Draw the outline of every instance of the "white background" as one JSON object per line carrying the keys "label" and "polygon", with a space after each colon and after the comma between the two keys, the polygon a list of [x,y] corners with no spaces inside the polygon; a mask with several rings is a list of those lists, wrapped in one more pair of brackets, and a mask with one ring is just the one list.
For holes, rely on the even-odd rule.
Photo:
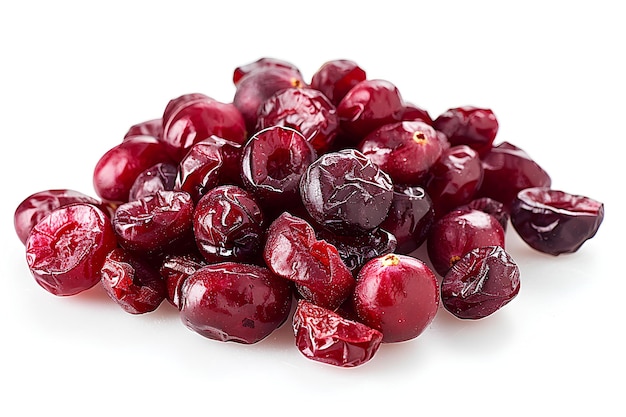
{"label": "white background", "polygon": [[[1,268],[0,414],[5,415],[165,415],[201,415],[269,411],[278,415],[375,415],[545,415],[624,415],[624,292],[624,184],[626,68],[624,58],[626,32],[618,1],[564,1],[486,2],[482,1],[376,2],[315,1],[304,3],[269,1],[73,2],[57,1],[3,2],[0,10],[0,136],[2,143]],[[523,273],[520,296],[495,315],[477,322],[459,321],[442,309],[430,328],[414,341],[382,346],[372,361],[355,369],[340,369],[310,361],[297,352],[288,324],[255,346],[211,342],[186,329],[168,303],[149,315],[131,316],[115,305],[97,288],[75,297],[58,299],[37,286],[25,265],[24,250],[12,227],[13,209],[28,195],[48,188],[70,188],[94,195],[91,180],[92,169],[102,153],[120,142],[129,125],[159,116],[170,98],[199,91],[222,101],[230,101],[235,91],[231,80],[233,68],[265,56],[285,59],[299,66],[307,80],[324,61],[341,58],[356,60],[371,78],[384,78],[396,84],[406,100],[427,108],[433,117],[451,107],[470,104],[494,109],[500,123],[499,141],[509,141],[523,148],[552,175],[553,187],[604,201],[607,216],[597,235],[576,254],[553,257],[530,250],[509,226],[507,246]]]}

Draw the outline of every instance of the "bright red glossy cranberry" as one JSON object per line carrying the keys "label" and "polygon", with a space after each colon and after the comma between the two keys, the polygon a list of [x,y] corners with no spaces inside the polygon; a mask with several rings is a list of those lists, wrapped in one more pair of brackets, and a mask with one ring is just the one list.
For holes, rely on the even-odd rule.
{"label": "bright red glossy cranberry", "polygon": [[191,236],[192,230],[192,223],[194,207],[192,199],[188,193],[175,191],[159,191],[152,195],[120,205],[115,212],[112,221],[120,246],[130,250],[153,254],[167,251],[176,247]]}
{"label": "bright red glossy cranberry", "polygon": [[473,199],[483,180],[483,169],[478,153],[467,145],[455,145],[442,152],[438,160],[430,169],[424,180],[426,191],[432,200],[436,216],[440,217],[458,206],[468,203]]}
{"label": "bright red glossy cranberry", "polygon": [[427,241],[427,248],[429,257],[435,269],[441,276],[445,276],[450,268],[467,253],[478,247],[489,246],[505,246],[505,234],[503,228],[495,217],[482,211],[476,210],[454,210],[440,218],[433,226]]}
{"label": "bright red glossy cranberry", "polygon": [[432,126],[433,121],[427,110],[426,110],[411,103],[404,103],[403,110],[399,120],[406,121],[418,120]]}
{"label": "bright red glossy cranberry", "polygon": [[354,286],[354,279],[350,271],[343,262],[336,248],[328,242],[316,238],[314,229],[305,221],[284,212],[270,226],[267,231],[267,238],[263,254],[266,265],[277,275],[294,282],[299,293],[304,299],[322,307],[334,310],[350,295]]}
{"label": "bright red glossy cranberry", "polygon": [[154,194],[158,191],[173,191],[178,170],[176,165],[169,163],[159,163],[147,169],[137,176],[129,192],[129,201],[133,201]]}
{"label": "bright red glossy cranberry", "polygon": [[422,187],[402,186],[394,186],[393,198],[392,203],[387,216],[381,224],[381,228],[387,230],[395,236],[397,243],[396,252],[402,254],[408,254],[418,248],[426,239],[434,221],[434,213],[432,201]]}
{"label": "bright red glossy cranberry", "polygon": [[498,131],[498,122],[492,110],[468,106],[456,108],[451,108],[436,118],[433,123],[434,127],[445,134],[452,145],[468,145],[482,155],[490,149]]}
{"label": "bright red glossy cranberry", "polygon": [[239,80],[233,100],[233,104],[239,109],[244,118],[248,132],[254,132],[257,122],[257,118],[258,110],[265,101],[281,90],[294,87],[299,88],[306,85],[300,73],[292,69],[277,67],[266,67],[251,72]]}
{"label": "bright red glossy cranberry", "polygon": [[343,59],[341,60],[335,60],[324,63],[313,76],[311,82],[311,87],[320,91],[336,106],[353,87],[360,82],[366,80],[366,72],[353,61]]}
{"label": "bright red glossy cranberry", "polygon": [[340,367],[353,367],[361,365],[369,361],[379,349],[383,335],[378,331],[358,322],[345,319],[332,311],[315,305],[304,300],[299,300],[293,319],[293,327],[296,339],[296,346],[303,355],[312,360]]}
{"label": "bright red glossy cranberry", "polygon": [[263,247],[264,227],[263,215],[256,201],[250,193],[236,186],[227,185],[217,187],[208,192],[198,203],[193,215],[193,224],[196,244],[203,257],[209,262],[233,261],[248,262],[254,261],[258,258]]}
{"label": "bright red glossy cranberry", "polygon": [[29,234],[32,229],[39,221],[58,208],[77,203],[83,203],[101,206],[101,201],[77,191],[65,189],[56,189],[54,190],[46,190],[35,193],[27,197],[17,207],[14,214],[14,224],[15,230],[20,240],[25,244]]}
{"label": "bright red glossy cranberry", "polygon": [[193,145],[212,136],[216,136],[238,144],[243,144],[247,138],[247,133],[243,117],[237,108],[232,103],[223,103],[206,96],[183,101],[177,107],[173,105],[169,116],[167,108],[163,118],[163,142],[174,161],[181,161]]}
{"label": "bright red glossy cranberry", "polygon": [[135,254],[120,248],[116,248],[108,254],[102,268],[102,284],[108,295],[125,311],[131,314],[144,314],[155,310],[165,298],[166,293],[165,282],[160,275],[158,270],[152,267],[152,265]]}
{"label": "bright red glossy cranberry", "polygon": [[302,133],[319,154],[330,148],[338,132],[339,122],[335,107],[321,92],[312,88],[304,88],[289,88],[278,92],[263,103],[258,110],[257,131],[274,126],[290,127]]}
{"label": "bright red glossy cranberry", "polygon": [[372,132],[359,144],[358,149],[367,157],[389,175],[396,184],[407,184],[416,185],[420,184],[421,180],[440,157],[442,153],[441,143],[432,127],[421,121],[407,121],[383,125]]}
{"label": "bright red glossy cranberry", "polygon": [[439,306],[439,284],[434,273],[421,261],[415,258],[404,255],[389,254],[369,261],[361,270],[357,278],[357,284],[354,291],[354,307],[359,317],[364,324],[383,332],[383,342],[399,342],[412,339],[420,335],[434,319]]}
{"label": "bright red glossy cranberry", "polygon": [[300,75],[299,69],[292,63],[286,61],[268,57],[264,57],[257,60],[248,64],[237,67],[234,71],[233,76],[233,82],[236,86],[241,79],[248,74],[255,71],[262,69],[273,68],[271,67],[277,68],[276,67],[294,71]]}
{"label": "bright red glossy cranberry", "polygon": [[186,279],[202,267],[207,264],[201,257],[194,254],[183,254],[181,255],[167,255],[164,259],[159,271],[161,276],[165,282],[166,290],[166,298],[169,303],[180,310],[180,295],[182,286]]}
{"label": "bright red glossy cranberry", "polygon": [[506,207],[500,202],[487,197],[475,199],[464,205],[458,207],[457,210],[477,210],[482,211],[495,217],[504,229],[506,231],[510,215]]}
{"label": "bright red glossy cranberry", "polygon": [[211,100],[211,98],[204,94],[200,93],[188,93],[177,97],[170,100],[167,104],[162,116],[162,123],[161,130],[164,124],[163,120],[169,120],[181,109],[196,101]]}
{"label": "bright red glossy cranberry", "polygon": [[342,129],[351,137],[352,143],[357,144],[368,134],[383,125],[399,121],[404,110],[404,104],[399,91],[392,83],[384,80],[364,80],[357,84],[346,94],[337,107],[337,113],[340,119]]}
{"label": "bright red glossy cranberry", "polygon": [[100,279],[100,270],[107,254],[118,245],[109,219],[101,210],[90,204],[77,203],[59,208],[51,212],[37,223],[30,233],[26,242],[26,259],[30,270],[37,283],[52,294],[60,296],[68,296],[77,294],[94,286]]}
{"label": "bright red glossy cranberry", "polygon": [[232,341],[247,344],[255,343],[263,339],[285,322],[290,312],[292,301],[292,291],[290,282],[275,276],[266,268],[259,266],[228,262],[206,265],[194,273],[184,282],[181,291],[180,318],[187,327],[205,337],[220,341]]}
{"label": "bright red glossy cranberry", "polygon": [[441,297],[443,306],[456,317],[463,319],[479,319],[489,316],[511,301],[518,293],[520,289],[520,272],[518,266],[504,249],[498,246],[489,246],[472,249],[450,269],[443,279],[441,286]]}
{"label": "bright red glossy cranberry", "polygon": [[128,139],[135,136],[148,136],[152,137],[156,139],[161,139],[162,135],[162,121],[160,118],[139,123],[130,127],[126,134],[124,136],[124,140]]}
{"label": "bright red glossy cranberry", "polygon": [[493,148],[482,157],[484,174],[483,181],[478,193],[478,197],[488,197],[501,202],[508,208],[519,192],[524,189],[535,187],[551,187],[551,179],[547,172],[540,166],[523,150],[507,142],[503,142]]}
{"label": "bright red glossy cranberry", "polygon": [[594,237],[603,220],[604,214],[604,205],[600,202],[585,196],[576,195],[543,187],[536,187],[523,190],[519,192],[511,207],[511,223],[522,239],[530,246],[538,251],[554,255],[576,252],[588,239]]}
{"label": "bright red glossy cranberry", "polygon": [[392,201],[393,193],[392,179],[361,152],[351,149],[341,151],[324,154],[309,166],[302,178],[300,186],[300,191],[303,202],[311,217],[319,224],[335,233],[353,235],[366,232],[375,228],[385,219]]}
{"label": "bright red glossy cranberry", "polygon": [[215,136],[212,136],[193,145],[186,156],[179,164],[179,170],[176,180],[175,189],[185,191],[191,195],[193,200],[197,203],[203,195],[216,186],[226,184],[240,185],[240,175],[241,153],[242,149],[241,145]]}
{"label": "bright red glossy cranberry", "polygon": [[129,198],[129,193],[138,175],[147,169],[159,163],[171,163],[172,161],[163,144],[153,137],[147,136],[135,136],[117,145],[105,153],[96,164],[93,175],[93,185],[98,196],[104,200],[119,203],[127,202]]}

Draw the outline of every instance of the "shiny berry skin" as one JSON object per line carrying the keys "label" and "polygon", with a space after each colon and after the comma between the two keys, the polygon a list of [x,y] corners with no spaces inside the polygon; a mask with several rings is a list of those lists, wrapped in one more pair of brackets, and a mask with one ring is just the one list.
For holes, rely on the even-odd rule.
{"label": "shiny berry skin", "polygon": [[405,121],[421,121],[431,126],[433,125],[433,121],[427,110],[426,110],[411,103],[404,103],[403,109],[401,113],[400,120]]}
{"label": "shiny berry skin", "polygon": [[359,151],[352,149],[348,149],[340,151],[324,154],[309,166],[302,178],[300,186],[300,193],[305,207],[312,218],[320,225],[335,233],[353,235],[366,232],[375,228],[385,219],[392,201],[393,193],[393,187],[390,177]]}
{"label": "shiny berry skin", "polygon": [[553,255],[576,252],[589,239],[594,237],[603,220],[604,214],[604,205],[600,202],[585,196],[575,195],[558,190],[554,190],[544,187],[536,187],[520,191],[511,206],[511,223],[521,238],[531,247],[541,252]]}
{"label": "shiny berry skin", "polygon": [[51,212],[37,223],[30,233],[26,242],[26,258],[28,266],[37,283],[47,291],[58,296],[68,296],[77,294],[90,288],[100,281],[100,270],[108,253],[118,245],[109,219],[101,210],[90,204],[78,203],[59,208]]}
{"label": "shiny berry skin", "polygon": [[244,186],[254,194],[265,208],[272,210],[280,209],[281,212],[300,203],[300,179],[308,167],[316,158],[316,153],[311,145],[302,134],[293,129],[279,126],[274,126],[257,132],[245,145],[242,153],[241,174]]}
{"label": "shiny berry skin", "polygon": [[492,110],[470,106],[463,106],[465,107],[451,108],[436,118],[433,122],[434,127],[445,134],[452,146],[459,145],[468,145],[482,155],[490,149],[496,136],[499,127],[497,119]]}
{"label": "shiny berry skin", "polygon": [[166,292],[165,282],[157,270],[148,262],[139,256],[121,248],[116,248],[108,254],[102,267],[101,278],[103,287],[111,299],[117,303],[125,312],[132,314],[144,314],[155,310],[165,298]]}
{"label": "shiny berry skin", "polygon": [[101,205],[101,201],[82,193],[74,190],[64,189],[54,189],[41,191],[33,194],[24,199],[17,207],[14,214],[14,228],[20,240],[25,244],[29,234],[33,227],[42,219],[53,211],[58,208],[77,203],[82,203],[91,204],[97,206]]}
{"label": "shiny berry skin", "polygon": [[360,82],[366,80],[366,72],[353,61],[343,59],[325,62],[312,77],[310,86],[320,91],[336,106],[353,87]]}
{"label": "shiny berry skin", "polygon": [[263,339],[285,322],[290,312],[292,301],[292,290],[290,282],[275,276],[266,268],[254,265],[229,262],[224,262],[204,266],[186,279],[181,288],[180,318],[189,329],[205,337],[223,342],[230,341],[246,344],[253,344]]}
{"label": "shiny berry skin", "polygon": [[267,237],[263,253],[263,257],[267,266],[277,275],[295,283],[297,291],[301,297],[319,306],[334,310],[340,306],[350,295],[354,287],[354,279],[350,271],[343,262],[336,248],[326,241],[317,239],[313,227],[305,221],[285,212],[278,217],[269,227],[267,231]]}
{"label": "shiny berry skin", "polygon": [[457,207],[457,210],[477,210],[482,211],[495,217],[504,229],[506,231],[510,215],[508,209],[500,202],[487,197],[480,198],[477,198],[464,205]]}
{"label": "shiny berry skin", "polygon": [[256,201],[251,194],[237,186],[229,185],[223,185],[210,190],[198,203],[193,214],[193,226],[196,244],[203,257],[210,263],[229,261],[252,262],[257,260],[263,247],[264,239],[264,223],[263,214]]}
{"label": "shiny berry skin", "polygon": [[384,343],[399,342],[417,338],[430,324],[436,315],[439,305],[439,284],[435,275],[426,264],[415,258],[404,255],[389,254],[369,261],[360,271],[357,278],[357,284],[354,291],[354,307],[357,314],[363,323],[382,332]]}
{"label": "shiny berry skin", "polygon": [[293,71],[300,74],[300,70],[292,63],[274,58],[267,57],[263,57],[255,61],[238,67],[234,70],[233,75],[233,84],[237,85],[241,79],[245,76],[250,73],[258,70],[270,68],[275,67],[281,68]]}
{"label": "shiny berry skin", "polygon": [[505,231],[495,217],[482,211],[476,210],[454,210],[437,220],[433,226],[427,241],[427,251],[434,268],[441,276],[445,276],[450,268],[467,253],[478,247],[489,246],[505,246]]}
{"label": "shiny berry skin", "polygon": [[184,254],[180,255],[167,255],[164,259],[159,271],[161,276],[165,282],[166,288],[166,299],[170,304],[179,309],[180,307],[180,291],[185,280],[199,269],[206,265],[206,262],[200,257],[193,254]]}
{"label": "shiny berry skin", "polygon": [[422,187],[414,186],[405,186],[395,185],[394,189],[392,203],[387,216],[380,227],[387,230],[395,236],[397,242],[397,246],[395,252],[401,254],[408,254],[418,248],[426,239],[435,220],[435,216],[432,201]]}
{"label": "shiny berry skin", "polygon": [[523,150],[507,142],[503,142],[493,148],[482,157],[483,169],[483,182],[476,197],[488,197],[501,202],[508,208],[519,192],[524,189],[534,187],[551,187],[551,179],[547,172],[538,164]]}
{"label": "shiny berry skin", "polygon": [[497,246],[477,247],[469,252],[454,265],[443,278],[441,286],[441,298],[443,306],[451,313],[459,318],[476,320],[489,316],[507,304],[520,292],[520,272],[518,267],[511,257],[502,247]]}
{"label": "shiny berry skin", "polygon": [[359,322],[348,320],[330,310],[315,305],[304,300],[299,300],[293,319],[293,327],[298,350],[307,358],[316,361],[340,367],[353,367],[361,365],[369,361],[379,349],[383,337],[382,333]]}
{"label": "shiny berry skin", "polygon": [[303,134],[319,154],[330,148],[338,132],[339,122],[335,107],[321,92],[312,88],[293,88],[279,91],[264,102],[258,109],[256,131],[275,126],[290,127]]}
{"label": "shiny berry skin", "polygon": [[152,195],[120,205],[117,209],[112,219],[113,227],[121,247],[129,250],[153,254],[168,251],[178,246],[192,235],[192,222],[194,207],[193,201],[188,193],[175,191],[159,191]]}
{"label": "shiny berry skin", "polygon": [[131,126],[124,136],[124,140],[128,140],[130,138],[136,136],[149,136],[154,138],[158,140],[162,138],[162,121],[159,117],[159,119],[154,119],[139,123]]}
{"label": "shiny berry skin", "polygon": [[365,137],[358,147],[361,152],[390,176],[395,184],[404,184],[419,185],[421,180],[442,154],[442,147],[435,130],[430,126],[421,121],[405,121],[381,126]]}
{"label": "shiny berry skin", "polygon": [[129,192],[129,201],[133,201],[154,194],[158,191],[173,191],[178,170],[176,165],[169,163],[158,163],[139,174],[135,180]]}

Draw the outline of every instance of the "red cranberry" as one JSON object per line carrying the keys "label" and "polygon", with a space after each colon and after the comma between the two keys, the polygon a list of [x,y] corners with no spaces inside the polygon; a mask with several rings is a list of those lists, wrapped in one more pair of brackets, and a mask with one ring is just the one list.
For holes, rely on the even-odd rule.
{"label": "red cranberry", "polygon": [[506,231],[510,215],[506,207],[500,202],[487,197],[475,199],[464,205],[459,206],[457,210],[477,210],[482,211],[495,217],[504,229]]}
{"label": "red cranberry", "polygon": [[296,339],[296,346],[303,355],[312,360],[340,367],[353,367],[361,365],[369,361],[379,349],[383,335],[378,331],[358,322],[347,320],[330,310],[315,305],[303,300],[299,300],[293,319],[293,326]]}
{"label": "red cranberry", "polygon": [[182,286],[186,279],[202,267],[207,263],[200,257],[193,254],[184,254],[182,255],[169,255],[165,257],[159,271],[161,276],[165,282],[166,288],[166,298],[168,302],[180,310],[180,294]]}
{"label": "red cranberry", "polygon": [[505,239],[504,230],[496,218],[482,211],[476,210],[454,210],[440,218],[433,226],[427,241],[427,248],[429,257],[435,269],[441,276],[445,276],[450,268],[467,253],[478,247],[489,246],[499,246],[504,247]]}
{"label": "red cranberry", "polygon": [[133,201],[148,196],[155,194],[158,191],[173,191],[178,170],[176,165],[169,163],[159,163],[147,169],[137,176],[129,192],[129,201]]}
{"label": "red cranberry", "polygon": [[172,161],[162,143],[149,136],[135,136],[112,148],[104,154],[96,164],[93,175],[93,185],[98,196],[104,200],[119,203],[127,202],[129,198],[129,193],[138,175],[147,169],[159,163],[171,163]]}
{"label": "red cranberry", "polygon": [[450,269],[443,279],[441,286],[441,297],[443,306],[456,317],[463,319],[479,319],[489,316],[511,301],[518,293],[520,289],[520,272],[518,266],[504,249],[498,246],[489,246],[472,249]]}
{"label": "red cranberry", "polygon": [[531,247],[541,252],[553,255],[576,252],[586,241],[594,236],[603,220],[604,214],[604,205],[600,202],[587,197],[568,193],[543,187],[536,187],[523,190],[519,192],[511,207],[511,221],[513,226],[522,239]]}
{"label": "red cranberry", "polygon": [[351,148],[337,152],[324,154],[309,166],[302,178],[300,189],[302,200],[311,217],[319,224],[335,233],[353,235],[366,232],[375,228],[385,219],[392,201],[393,189],[391,180],[387,174],[379,169],[374,163],[360,152]]}
{"label": "red cranberry", "polygon": [[155,310],[165,298],[166,292],[165,283],[157,269],[153,268],[151,264],[137,256],[121,248],[116,248],[108,254],[102,268],[102,284],[108,295],[125,311],[131,314],[144,314]]}
{"label": "red cranberry", "polygon": [[335,60],[327,62],[321,66],[313,76],[311,82],[311,87],[320,91],[336,106],[353,87],[360,82],[366,80],[366,72],[362,69],[353,61],[343,59],[341,60]]}
{"label": "red cranberry", "polygon": [[551,179],[547,172],[543,169],[523,150],[507,142],[503,142],[486,153],[482,158],[484,174],[483,181],[478,193],[478,197],[488,197],[501,202],[508,208],[519,192],[524,189],[534,187],[551,187]]}
{"label": "red cranberry", "polygon": [[165,123],[164,121],[170,120],[179,110],[183,108],[196,101],[211,100],[211,98],[204,94],[200,93],[188,93],[175,98],[170,100],[167,104],[164,110],[162,118],[162,128]]}
{"label": "red cranberry", "polygon": [[124,137],[124,140],[127,140],[135,136],[149,136],[159,140],[162,138],[162,119],[159,118],[139,123],[130,127]]}
{"label": "red cranberry", "polygon": [[405,121],[421,121],[429,125],[433,126],[433,121],[430,115],[426,110],[411,103],[404,103],[403,109],[401,113],[400,120]]}
{"label": "red cranberry", "polygon": [[193,214],[193,225],[196,244],[203,257],[209,262],[233,261],[250,262],[257,260],[263,246],[263,215],[257,203],[249,193],[239,187],[231,185],[217,187],[208,192],[198,203]]}
{"label": "red cranberry", "polygon": [[117,242],[109,219],[101,210],[90,204],[78,203],[59,208],[51,212],[37,223],[30,233],[26,242],[26,259],[30,270],[37,283],[52,294],[60,296],[68,296],[77,294],[94,286],[100,279],[100,270],[108,253],[116,247]]}
{"label": "red cranberry", "polygon": [[247,344],[255,343],[263,339],[285,322],[290,312],[292,300],[292,292],[290,282],[275,276],[266,268],[254,265],[225,262],[204,266],[185,280],[181,289],[180,317],[187,327],[205,337],[220,341],[232,341]]}
{"label": "red cranberry", "polygon": [[468,106],[449,109],[434,120],[433,125],[436,129],[443,132],[453,146],[458,145],[467,145],[474,149],[480,154],[487,152],[491,147],[498,131],[498,122],[492,110]]}
{"label": "red cranberry", "polygon": [[289,62],[273,58],[265,57],[257,60],[248,64],[237,67],[234,71],[233,76],[233,82],[236,86],[241,79],[245,76],[250,73],[261,69],[274,68],[281,68],[293,71],[300,74],[299,69],[293,64]]}
{"label": "red cranberry", "polygon": [[365,137],[358,147],[361,152],[390,176],[395,183],[417,185],[442,154],[442,147],[434,129],[422,121],[406,121],[381,126]]}
{"label": "red cranberry", "polygon": [[19,239],[25,244],[29,234],[33,227],[41,220],[53,211],[58,208],[77,203],[85,203],[100,206],[101,202],[96,199],[77,191],[65,189],[57,189],[41,191],[33,194],[24,199],[18,206],[14,214],[14,226]]}
{"label": "red cranberry", "polygon": [[277,275],[294,282],[299,293],[304,299],[322,307],[334,310],[350,295],[354,286],[354,279],[350,271],[343,262],[336,248],[324,240],[317,240],[314,229],[305,221],[284,212],[270,226],[267,231],[267,238],[263,254],[266,265]]}
{"label": "red cranberry", "polygon": [[418,248],[426,239],[434,221],[434,213],[432,201],[422,187],[402,186],[395,186],[394,188],[392,204],[385,220],[381,223],[381,227],[394,235],[397,241],[396,253],[407,254]]}
{"label": "red cranberry", "polygon": [[439,285],[435,275],[424,263],[417,259],[404,255],[389,254],[369,261],[361,270],[357,278],[357,284],[354,291],[354,307],[359,317],[364,324],[383,332],[383,342],[399,342],[412,339],[420,335],[433,320],[439,307]]}
{"label": "red cranberry", "polygon": [[317,152],[321,153],[329,149],[337,134],[339,122],[335,107],[322,93],[312,88],[290,88],[280,91],[265,101],[259,108],[256,131],[275,126],[281,126],[293,128],[303,134]]}

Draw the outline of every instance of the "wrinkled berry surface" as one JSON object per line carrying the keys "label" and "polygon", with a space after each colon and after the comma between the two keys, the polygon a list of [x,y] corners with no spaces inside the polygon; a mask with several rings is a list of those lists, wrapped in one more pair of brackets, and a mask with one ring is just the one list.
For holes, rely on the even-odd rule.
{"label": "wrinkled berry surface", "polygon": [[357,84],[362,81],[366,80],[366,72],[353,61],[349,60],[333,60],[325,63],[320,67],[312,77],[310,86],[320,91],[334,104],[338,105],[345,95]]}
{"label": "wrinkled berry surface", "polygon": [[465,106],[463,107],[451,108],[436,118],[433,123],[434,127],[445,134],[452,145],[467,145],[476,150],[479,154],[483,154],[488,151],[491,147],[497,134],[499,126],[496,116],[491,109],[486,109],[473,106]]}
{"label": "wrinkled berry surface", "polygon": [[147,169],[137,176],[129,192],[129,201],[137,200],[141,198],[155,194],[158,191],[173,191],[178,170],[176,165],[169,163],[159,163]]}
{"label": "wrinkled berry surface", "polygon": [[165,257],[159,271],[161,276],[165,282],[166,290],[166,298],[168,302],[177,308],[180,308],[180,294],[182,286],[186,279],[207,263],[200,256],[193,254],[183,254],[181,255],[169,255]]}

